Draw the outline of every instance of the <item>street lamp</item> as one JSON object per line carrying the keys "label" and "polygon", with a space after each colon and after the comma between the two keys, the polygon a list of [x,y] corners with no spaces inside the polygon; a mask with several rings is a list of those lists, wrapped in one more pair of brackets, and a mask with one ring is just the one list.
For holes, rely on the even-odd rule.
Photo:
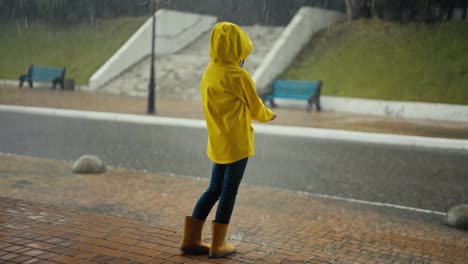
{"label": "street lamp", "polygon": [[152,12],[153,17],[152,26],[151,58],[150,78],[149,82],[148,93],[148,98],[147,113],[150,114],[156,114],[155,107],[155,74],[154,70],[155,50],[155,41],[156,35],[155,31],[156,19],[155,11],[156,13],[155,7],[154,0],[151,0]]}

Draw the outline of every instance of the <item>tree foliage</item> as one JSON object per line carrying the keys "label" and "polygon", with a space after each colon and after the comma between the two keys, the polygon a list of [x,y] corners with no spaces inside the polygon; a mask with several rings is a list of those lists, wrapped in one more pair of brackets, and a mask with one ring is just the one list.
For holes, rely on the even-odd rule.
{"label": "tree foliage", "polygon": [[415,21],[422,22],[434,22],[446,20],[450,20],[453,18],[454,10],[458,8],[462,10],[462,18],[466,20],[468,1],[464,0],[380,0],[344,0],[347,8],[347,14],[349,19],[364,17],[366,18],[373,17],[377,17],[381,19],[398,21],[401,22]]}
{"label": "tree foliage", "polygon": [[301,6],[311,6],[347,12],[349,18],[372,17],[403,22],[410,21],[432,22],[452,19],[455,9],[460,8],[463,12],[463,16],[466,20],[468,0],[462,0],[247,0],[146,0],[0,0],[0,20],[14,20],[18,19],[39,20],[55,23],[73,23],[82,20],[89,20],[92,24],[95,19],[109,17],[150,15],[152,1],[159,7],[215,15],[220,19],[242,24],[286,24]]}
{"label": "tree foliage", "polygon": [[229,21],[241,24],[274,24],[283,25],[287,24],[301,6],[314,6],[322,8],[345,11],[343,0],[230,0],[0,0],[0,19],[7,20],[26,18],[29,19],[37,19],[55,23],[72,22],[85,19],[93,20],[104,17],[150,15],[152,1],[157,7],[206,14],[217,16],[219,20]]}
{"label": "tree foliage", "polygon": [[132,1],[126,0],[0,0],[0,19],[5,20],[10,20],[24,18],[42,20],[48,22],[76,22],[80,20],[87,19],[92,21],[96,18],[122,16],[134,16],[148,14],[150,2],[147,0],[136,0]]}

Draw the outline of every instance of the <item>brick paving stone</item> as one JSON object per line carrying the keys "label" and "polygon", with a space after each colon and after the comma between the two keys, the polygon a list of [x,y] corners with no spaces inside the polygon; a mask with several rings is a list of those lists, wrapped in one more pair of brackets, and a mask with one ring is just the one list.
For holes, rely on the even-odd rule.
{"label": "brick paving stone", "polygon": [[[137,242],[135,245],[135,246],[149,249],[155,248],[157,245],[157,244],[144,241],[140,241],[142,242]],[[167,243],[166,245],[168,245]]]}
{"label": "brick paving stone", "polygon": [[133,246],[131,246],[127,248],[126,251],[133,253],[134,253],[150,257],[153,257],[161,253],[161,251],[157,250],[150,249]]}
{"label": "brick paving stone", "polygon": [[264,258],[269,255],[269,253],[261,251],[260,251],[254,250],[256,251],[252,251],[244,255],[244,258],[256,260]]}
{"label": "brick paving stone", "polygon": [[20,255],[12,253],[7,253],[9,254],[6,254],[0,257],[0,260],[6,261],[19,257]]}
{"label": "brick paving stone", "polygon": [[162,252],[153,257],[161,259],[167,259],[171,257],[172,256],[174,255],[172,254],[171,254],[164,252]]}
{"label": "brick paving stone", "polygon": [[25,247],[19,246],[14,245],[14,246],[7,247],[3,248],[3,250],[9,252],[13,252],[20,249],[22,249]]}
{"label": "brick paving stone", "polygon": [[189,256],[174,256],[166,260],[168,261],[172,261],[176,262],[185,263],[190,261],[194,259]]}
{"label": "brick paving stone", "polygon": [[118,250],[124,251],[128,251],[127,250],[130,246],[125,244],[117,243],[113,243],[105,246],[108,248]]}
{"label": "brick paving stone", "polygon": [[[10,237],[3,238],[2,241],[8,243],[17,243],[15,242],[23,240],[22,238],[18,237],[8,236]],[[10,246],[11,246],[11,244],[7,244]]]}
{"label": "brick paving stone", "polygon": [[138,243],[138,240],[133,239],[122,236],[112,235],[106,239],[109,240],[107,241],[122,243],[120,244],[132,245]]}
{"label": "brick paving stone", "polygon": [[15,244],[20,245],[26,245],[31,243],[35,241],[28,239],[22,239],[24,240],[20,240],[15,243]]}
{"label": "brick paving stone", "polygon": [[[163,259],[153,258],[147,262],[145,263],[152,264],[157,264],[164,263],[167,261]],[[210,264],[212,264],[211,262]]]}
{"label": "brick paving stone", "polygon": [[194,261],[196,261],[212,263],[229,264],[240,263],[238,259],[232,259],[232,255],[230,258],[221,258],[207,259],[206,256],[196,256],[198,257],[194,257]]}
{"label": "brick paving stone", "polygon": [[28,264],[37,263],[41,260],[39,259],[34,258],[29,260],[28,260],[24,262],[22,263],[24,264]]}
{"label": "brick paving stone", "polygon": [[84,251],[80,253],[75,256],[82,259],[91,259],[98,255],[98,253],[90,252],[89,252]]}
{"label": "brick paving stone", "polygon": [[76,256],[86,251],[84,251],[77,249],[72,248],[68,248],[68,249],[60,253],[63,255],[74,256]]}
{"label": "brick paving stone", "polygon": [[16,263],[23,263],[31,259],[32,259],[34,258],[30,256],[26,256],[22,255],[23,256],[20,256],[16,258],[9,260]]}
{"label": "brick paving stone", "polygon": [[31,250],[31,248],[25,247],[20,249],[19,249],[15,251],[14,252],[14,253],[19,254],[23,253],[27,251]]}
{"label": "brick paving stone", "polygon": [[60,255],[56,257],[51,260],[57,262],[62,263],[76,263],[81,260],[74,257],[64,255]]}
{"label": "brick paving stone", "polygon": [[26,246],[38,249],[43,249],[45,250],[56,246],[53,244],[42,242],[32,242],[34,243],[30,243],[26,245]]}
{"label": "brick paving stone", "polygon": [[52,238],[51,238],[45,241],[46,243],[55,244],[56,244],[56,245],[64,242],[68,242],[70,241],[60,238],[54,237]]}
{"label": "brick paving stone", "polygon": [[69,247],[61,246],[54,246],[56,247],[49,248],[48,251],[59,254],[61,254],[66,251],[69,250]]}
{"label": "brick paving stone", "polygon": [[78,242],[86,243],[97,246],[101,246],[106,245],[111,243],[110,241],[102,239],[90,237],[84,236],[80,236],[72,239],[74,241],[80,241]]}
{"label": "brick paving stone", "polygon": [[23,253],[22,254],[30,256],[32,256],[36,257],[46,253],[46,252],[42,250],[32,249],[34,250],[30,250]]}
{"label": "brick paving stone", "polygon": [[[128,264],[132,262],[130,260],[118,259],[113,261],[110,263],[115,264]],[[148,261],[147,263],[149,263]]]}
{"label": "brick paving stone", "polygon": [[[37,241],[44,241],[50,239],[50,236],[41,234],[38,234],[38,235],[31,238]],[[38,232],[40,232],[39,230]]]}
{"label": "brick paving stone", "polygon": [[[72,245],[71,244],[71,248],[79,249],[92,252],[98,249],[99,247],[97,246],[85,243],[77,243]],[[59,247],[62,248],[62,246]]]}
{"label": "brick paving stone", "polygon": [[127,259],[132,261],[141,263],[149,261],[153,259],[152,257],[145,256],[133,253],[126,253],[126,254],[120,257],[120,258],[125,259]]}
{"label": "brick paving stone", "polygon": [[42,259],[49,259],[49,260],[54,258],[60,255],[55,253],[49,252],[38,256],[37,257],[37,258]]}
{"label": "brick paving stone", "polygon": [[58,262],[47,260],[41,260],[37,262],[33,262],[36,264],[56,264],[60,262]]}
{"label": "brick paving stone", "polygon": [[288,258],[288,256],[286,255],[274,253],[272,254],[270,254],[262,258],[263,260],[268,261],[271,263],[280,263]]}
{"label": "brick paving stone", "polygon": [[291,260],[285,259],[287,260],[284,260],[280,263],[283,264],[299,264],[304,262]]}
{"label": "brick paving stone", "polygon": [[110,256],[106,255],[96,255],[96,256],[90,259],[90,261],[94,262],[103,263],[111,263],[120,259],[117,257]]}
{"label": "brick paving stone", "polygon": [[127,252],[123,251],[117,250],[107,248],[103,248],[96,251],[100,253],[98,254],[101,254],[114,257],[119,257],[125,254]]}

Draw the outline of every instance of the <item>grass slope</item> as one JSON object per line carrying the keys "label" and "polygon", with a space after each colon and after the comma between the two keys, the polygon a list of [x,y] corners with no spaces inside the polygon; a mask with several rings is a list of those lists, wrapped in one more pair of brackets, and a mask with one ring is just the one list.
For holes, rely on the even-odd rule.
{"label": "grass slope", "polygon": [[0,23],[0,70],[0,79],[17,79],[21,73],[26,73],[29,65],[34,64],[61,67],[65,66],[67,70],[66,76],[75,79],[78,84],[86,84],[91,75],[132,35],[144,22],[148,18],[142,17],[125,17],[98,21],[95,25],[84,23],[71,26],[58,27],[38,22],[31,22],[27,25],[23,22],[9,22]]}
{"label": "grass slope", "polygon": [[359,20],[340,24],[323,31],[314,37],[310,43],[298,57],[295,63],[283,74],[282,78],[287,79],[312,80],[320,79],[324,81],[323,94],[326,95],[391,100],[434,102],[454,104],[468,104],[468,24],[464,22],[453,22],[434,25],[410,24],[402,25],[374,20]]}

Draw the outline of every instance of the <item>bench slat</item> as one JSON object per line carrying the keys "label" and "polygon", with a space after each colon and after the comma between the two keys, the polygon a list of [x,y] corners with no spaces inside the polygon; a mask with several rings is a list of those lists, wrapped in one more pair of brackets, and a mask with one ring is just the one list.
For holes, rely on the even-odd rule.
{"label": "bench slat", "polygon": [[35,81],[49,81],[62,77],[64,69],[62,68],[56,68],[50,67],[38,66],[34,65],[31,69],[29,76],[28,76],[30,80]]}
{"label": "bench slat", "polygon": [[275,98],[298,99],[302,100],[306,100],[317,93],[318,88],[321,82],[315,81],[298,81],[280,80],[276,80],[273,84],[272,97]]}
{"label": "bench slat", "polygon": [[321,89],[322,85],[322,81],[306,81],[284,80],[274,80],[272,87],[272,91],[263,95],[262,98],[263,102],[270,101],[271,107],[276,107],[274,100],[276,98],[292,99],[303,100],[307,100],[308,104],[307,112],[312,110],[312,105],[315,104],[317,111],[321,111],[320,100]]}

